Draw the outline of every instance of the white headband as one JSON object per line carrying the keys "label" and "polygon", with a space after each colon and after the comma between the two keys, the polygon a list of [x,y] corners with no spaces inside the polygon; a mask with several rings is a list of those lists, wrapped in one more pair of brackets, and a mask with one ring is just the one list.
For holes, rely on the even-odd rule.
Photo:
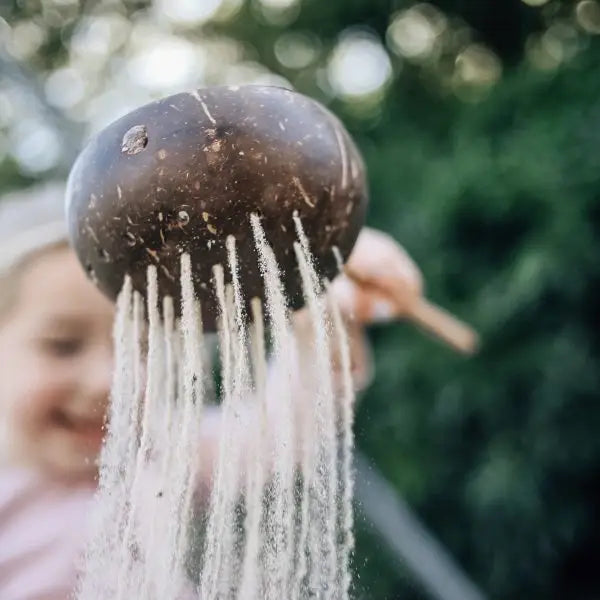
{"label": "white headband", "polygon": [[64,214],[64,186],[60,183],[50,183],[30,188],[0,198],[0,276],[5,274],[22,260],[32,253],[67,240],[67,226]]}
{"label": "white headband", "polygon": [[36,226],[26,231],[21,232],[13,237],[5,243],[0,244],[0,275],[3,275],[31,253],[67,240],[67,235],[66,224],[61,221],[57,221]]}

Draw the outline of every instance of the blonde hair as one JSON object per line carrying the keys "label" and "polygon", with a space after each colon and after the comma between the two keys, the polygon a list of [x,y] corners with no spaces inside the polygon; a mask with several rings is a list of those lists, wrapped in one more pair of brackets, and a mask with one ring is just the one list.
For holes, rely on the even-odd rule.
{"label": "blonde hair", "polygon": [[28,261],[43,251],[67,244],[67,227],[64,212],[64,184],[57,182],[50,182],[35,186],[0,197],[0,316],[7,308],[13,299],[19,273]]}

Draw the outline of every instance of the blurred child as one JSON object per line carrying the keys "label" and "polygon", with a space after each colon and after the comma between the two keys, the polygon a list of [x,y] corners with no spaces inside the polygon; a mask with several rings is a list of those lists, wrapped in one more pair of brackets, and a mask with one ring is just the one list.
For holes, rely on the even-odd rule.
{"label": "blurred child", "polygon": [[[0,599],[4,600],[63,600],[72,594],[76,583],[76,562],[85,539],[87,520],[97,472],[96,459],[101,446],[111,378],[113,305],[86,278],[66,240],[66,229],[62,212],[62,186],[54,184],[2,199],[0,207]],[[353,313],[355,318],[349,326],[354,381],[357,388],[365,387],[370,377],[369,355],[361,325],[376,320],[393,318],[402,312],[401,300],[390,301],[393,290],[420,287],[420,275],[412,263],[390,239],[365,229],[350,262],[360,276],[361,286],[341,277],[331,288],[347,318]],[[219,438],[218,419],[207,419],[206,434],[199,444],[204,457],[215,457]],[[302,314],[298,315],[296,327],[303,328]]]}

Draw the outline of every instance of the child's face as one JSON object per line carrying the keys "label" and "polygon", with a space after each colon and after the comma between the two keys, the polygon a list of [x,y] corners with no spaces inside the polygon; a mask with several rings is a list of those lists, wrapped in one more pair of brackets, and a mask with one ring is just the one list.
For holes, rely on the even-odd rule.
{"label": "child's face", "polygon": [[18,294],[13,306],[0,319],[0,417],[8,427],[8,452],[15,461],[36,465],[63,475],[80,476],[94,472],[96,458],[102,442],[104,420],[111,380],[113,306],[85,277],[72,251],[66,247],[49,251],[32,260],[18,277]]}

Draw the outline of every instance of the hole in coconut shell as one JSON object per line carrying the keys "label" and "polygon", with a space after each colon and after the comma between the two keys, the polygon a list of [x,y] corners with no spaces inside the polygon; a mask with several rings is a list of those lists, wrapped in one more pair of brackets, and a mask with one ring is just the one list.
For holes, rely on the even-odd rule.
{"label": "hole in coconut shell", "polygon": [[123,154],[133,155],[137,154],[145,149],[148,143],[148,137],[147,130],[145,125],[137,125],[130,128],[123,136],[121,150]]}

